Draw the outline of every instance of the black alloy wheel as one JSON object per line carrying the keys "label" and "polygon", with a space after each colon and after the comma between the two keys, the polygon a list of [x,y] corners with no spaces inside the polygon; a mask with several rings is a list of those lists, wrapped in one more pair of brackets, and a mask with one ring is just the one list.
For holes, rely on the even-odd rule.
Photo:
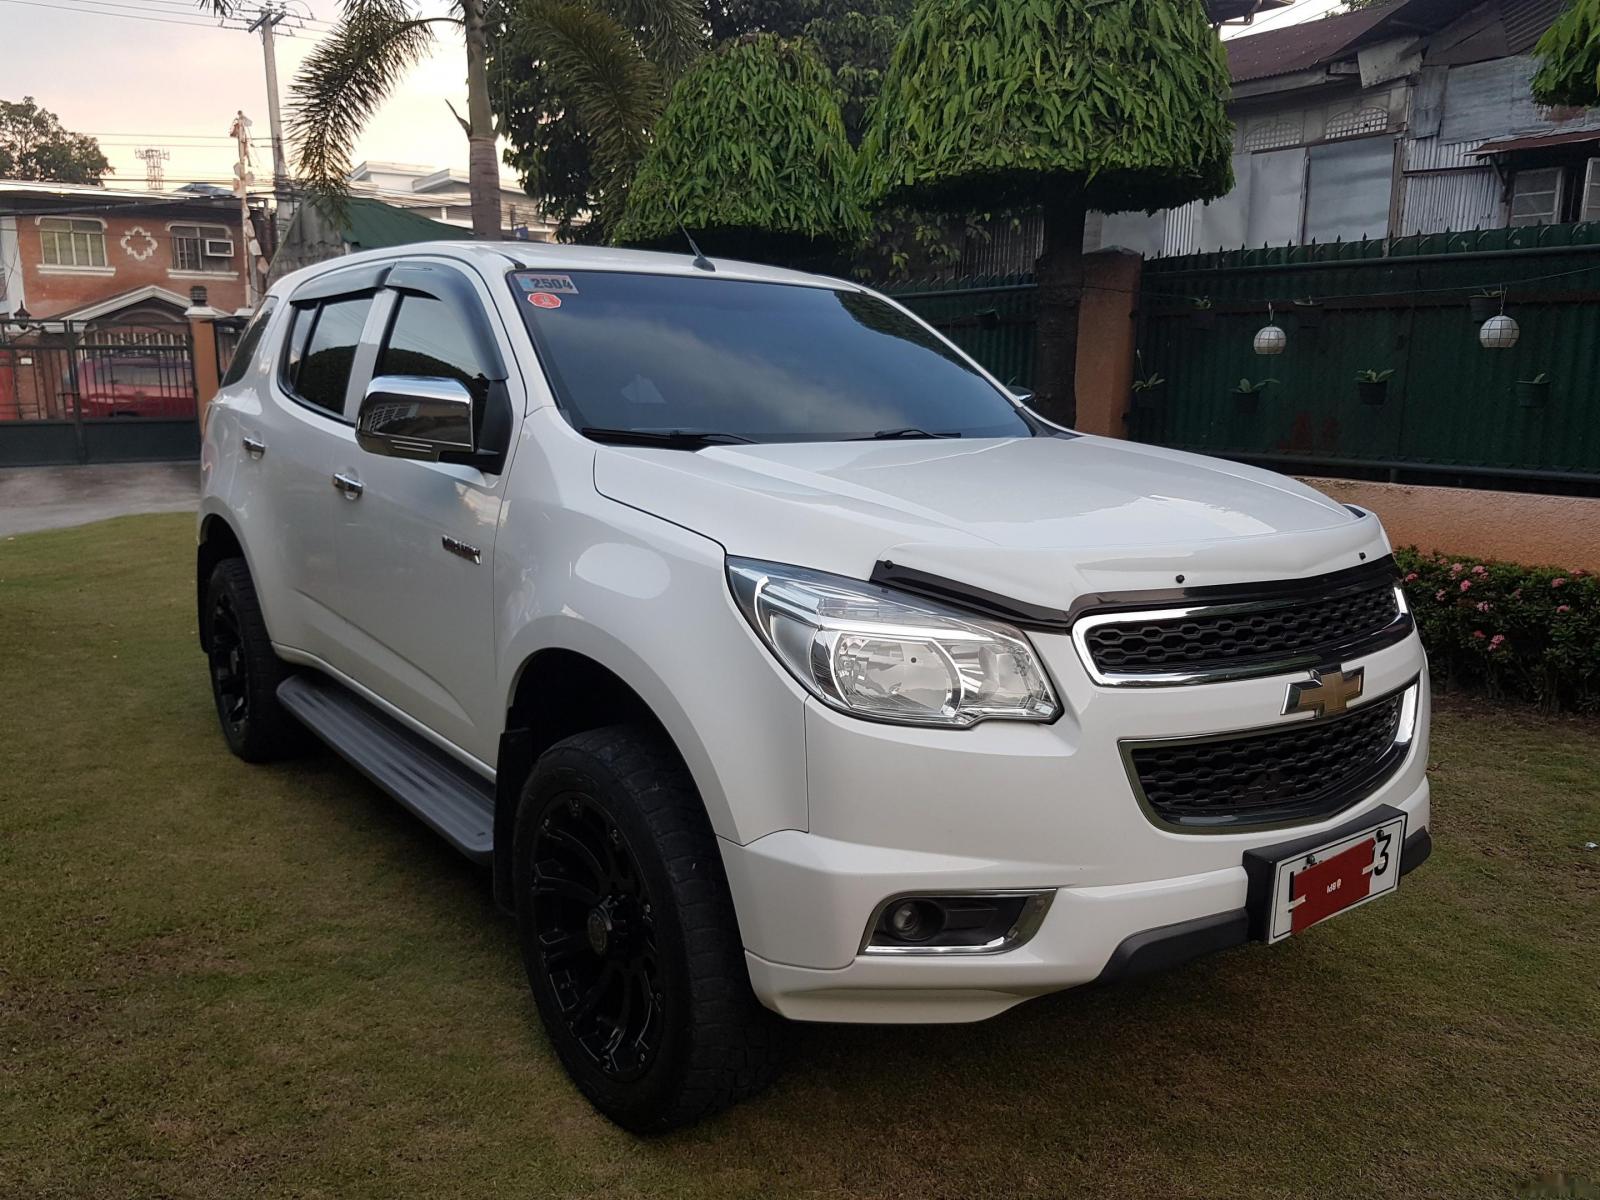
{"label": "black alloy wheel", "polygon": [[577,792],[554,795],[539,816],[533,842],[533,922],[540,965],[553,987],[562,1018],[573,1040],[605,1076],[623,1083],[639,1078],[656,1058],[663,1032],[663,998],[655,936],[654,908],[634,853],[617,826],[592,798]]}
{"label": "black alloy wheel", "polygon": [[756,1001],[716,838],[688,770],[658,729],[615,725],[574,734],[541,753],[522,793],[515,822],[511,869],[520,941],[529,982],[553,1048],[578,1088],[600,1112],[635,1133],[657,1133],[688,1124],[760,1090],[775,1076],[780,1058],[780,1022]]}
{"label": "black alloy wheel", "polygon": [[278,703],[276,689],[289,670],[274,652],[249,571],[243,559],[231,558],[217,564],[210,575],[205,592],[203,637],[217,713],[225,740],[233,754],[249,762],[265,762],[298,754],[307,747],[309,735]]}
{"label": "black alloy wheel", "polygon": [[244,735],[249,719],[249,666],[238,615],[232,597],[226,589],[218,589],[214,595],[208,618],[208,655],[219,717],[230,740]]}

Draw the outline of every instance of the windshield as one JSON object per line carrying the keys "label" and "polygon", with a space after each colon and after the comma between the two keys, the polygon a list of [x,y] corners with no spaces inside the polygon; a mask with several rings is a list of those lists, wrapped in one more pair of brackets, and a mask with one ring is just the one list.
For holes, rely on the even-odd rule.
{"label": "windshield", "polygon": [[704,278],[589,271],[558,273],[517,272],[511,276],[521,309],[567,419],[580,429],[643,434],[719,434],[725,441],[792,442],[892,436],[1028,437],[1033,431],[1008,398],[921,325],[876,297],[844,289]]}

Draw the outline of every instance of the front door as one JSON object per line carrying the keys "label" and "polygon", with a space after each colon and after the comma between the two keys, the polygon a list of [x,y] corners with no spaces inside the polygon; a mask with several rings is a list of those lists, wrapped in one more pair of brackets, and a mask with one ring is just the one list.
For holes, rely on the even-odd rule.
{"label": "front door", "polygon": [[[351,444],[338,467],[359,489],[345,506],[336,534],[339,563],[339,611],[351,628],[350,675],[446,741],[488,765],[494,762],[505,702],[497,693],[493,601],[493,543],[502,505],[505,474],[489,475],[476,468],[377,455]],[[520,416],[522,395],[514,371],[504,387],[487,386],[506,375],[484,286],[453,264],[407,262],[395,270],[368,335],[376,342],[365,376],[449,378],[464,382],[481,403],[509,404]]]}

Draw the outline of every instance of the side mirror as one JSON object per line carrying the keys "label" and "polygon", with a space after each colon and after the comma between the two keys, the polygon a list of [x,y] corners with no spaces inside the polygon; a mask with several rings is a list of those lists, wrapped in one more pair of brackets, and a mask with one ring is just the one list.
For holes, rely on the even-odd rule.
{"label": "side mirror", "polygon": [[474,436],[474,398],[466,386],[456,379],[406,376],[377,376],[370,381],[359,407],[356,429],[357,443],[365,450],[380,455],[428,461],[446,461],[472,455],[477,449]]}
{"label": "side mirror", "polygon": [[1013,397],[1021,404],[1026,405],[1030,403],[1034,398],[1035,393],[1031,389],[1014,385],[1008,385],[1007,389]]}

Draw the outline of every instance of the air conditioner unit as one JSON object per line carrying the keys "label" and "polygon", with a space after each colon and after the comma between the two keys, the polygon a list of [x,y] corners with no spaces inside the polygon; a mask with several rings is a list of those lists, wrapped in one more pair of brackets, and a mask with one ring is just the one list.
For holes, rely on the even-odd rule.
{"label": "air conditioner unit", "polygon": [[232,258],[235,251],[234,243],[231,238],[208,238],[203,240],[203,254],[208,257]]}

